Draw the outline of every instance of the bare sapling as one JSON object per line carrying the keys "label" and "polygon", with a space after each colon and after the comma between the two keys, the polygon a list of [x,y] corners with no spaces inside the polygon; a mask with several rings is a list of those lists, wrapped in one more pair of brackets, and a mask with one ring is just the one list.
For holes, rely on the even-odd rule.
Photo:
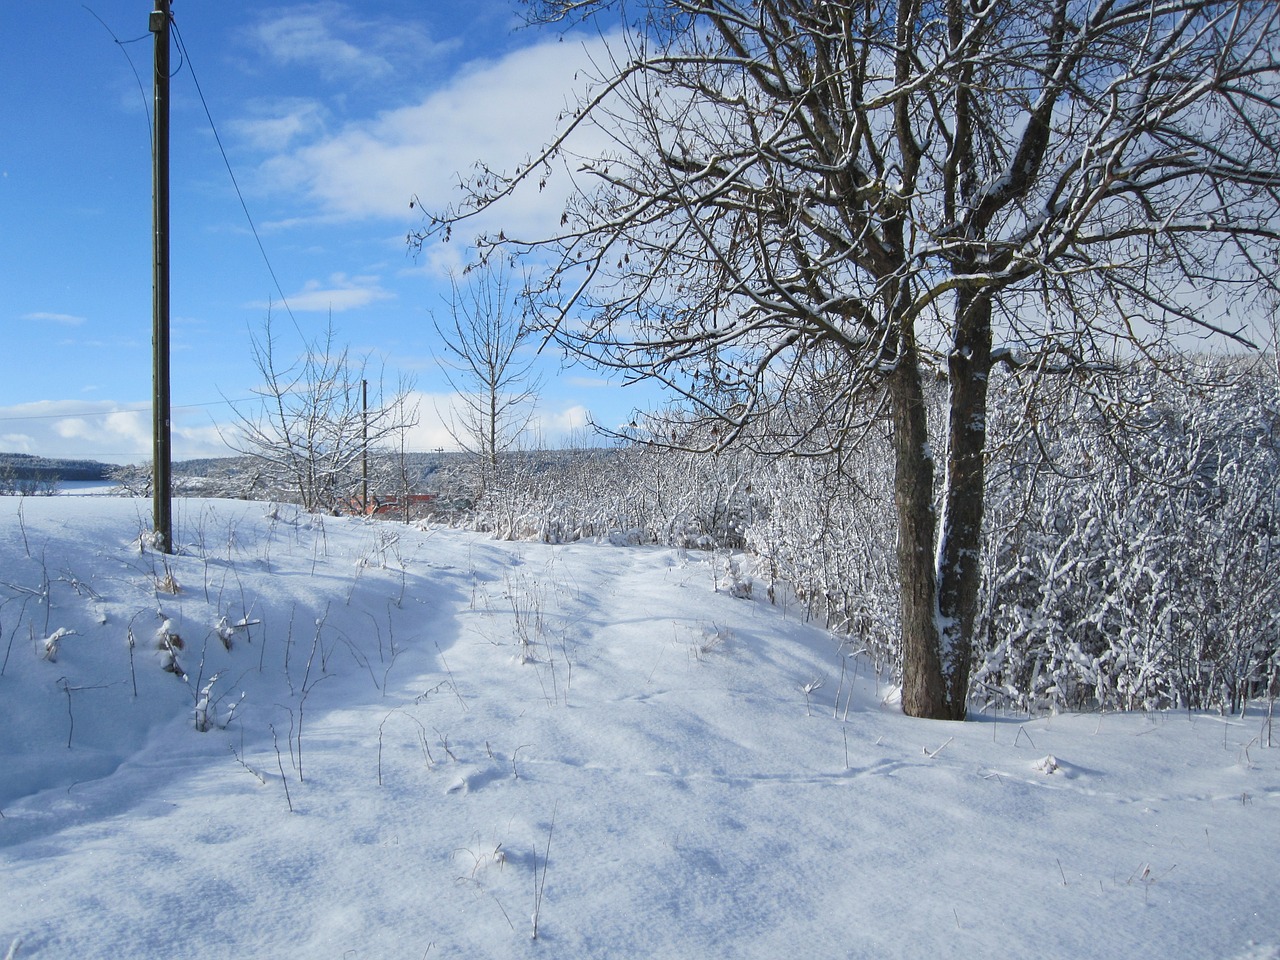
{"label": "bare sapling", "polygon": [[[316,652],[320,645],[320,629],[324,620],[317,620],[317,633],[313,639],[312,649],[308,658],[302,681],[298,707],[296,730],[294,735],[297,750],[295,763],[300,783],[304,781],[302,758],[302,741],[304,709],[307,698],[316,685],[331,674],[323,673],[311,680],[312,667]],[[292,710],[291,713],[291,729],[292,727]]]}
{"label": "bare sapling", "polygon": [[25,503],[25,498],[19,498],[18,504],[17,517],[21,536],[26,556],[30,559],[32,555],[25,525],[24,507]]}
{"label": "bare sapling", "polygon": [[229,749],[236,761],[264,786],[267,782],[266,778],[262,773],[250,766],[244,758],[244,734],[242,727],[241,732],[241,738],[239,751],[234,743],[228,743]]}
{"label": "bare sapling", "polygon": [[66,696],[69,722],[67,748],[71,750],[74,730],[74,717],[72,699],[72,693],[90,690],[106,689],[115,684],[104,684],[72,686],[67,677],[63,676],[58,679],[57,683]]}

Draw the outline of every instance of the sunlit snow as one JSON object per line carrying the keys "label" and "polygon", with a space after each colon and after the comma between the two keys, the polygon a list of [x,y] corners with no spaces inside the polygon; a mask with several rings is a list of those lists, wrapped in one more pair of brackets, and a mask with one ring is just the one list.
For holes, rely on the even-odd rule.
{"label": "sunlit snow", "polygon": [[742,589],[724,554],[596,543],[564,545],[500,542],[462,531],[310,516],[256,502],[180,500],[176,509],[180,555],[166,559],[143,544],[147,504],[118,498],[0,498],[0,957],[135,958],[712,957],[1280,957],[1280,919],[1275,902],[1280,846],[1280,755],[1263,703],[1239,718],[1204,714],[987,716],[962,724],[907,720],[891,690],[793,606]]}

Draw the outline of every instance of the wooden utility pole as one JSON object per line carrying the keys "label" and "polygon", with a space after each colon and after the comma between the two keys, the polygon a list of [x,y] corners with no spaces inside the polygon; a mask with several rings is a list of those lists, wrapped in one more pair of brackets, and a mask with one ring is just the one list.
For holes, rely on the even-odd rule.
{"label": "wooden utility pole", "polygon": [[367,516],[369,512],[368,446],[368,385],[367,380],[362,380],[362,509]]}
{"label": "wooden utility pole", "polygon": [[153,257],[153,513],[157,546],[166,553],[172,553],[170,362],[169,163],[170,0],[155,0],[155,8],[150,14],[149,27],[154,36]]}

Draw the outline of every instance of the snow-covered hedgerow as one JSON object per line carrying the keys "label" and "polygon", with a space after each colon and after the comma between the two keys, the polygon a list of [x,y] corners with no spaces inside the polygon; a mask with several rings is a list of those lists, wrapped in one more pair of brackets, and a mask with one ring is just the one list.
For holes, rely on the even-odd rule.
{"label": "snow-covered hedgerow", "polygon": [[892,467],[884,451],[875,450],[868,442],[859,455],[838,463],[832,458],[787,459],[759,465],[758,486],[766,497],[760,517],[748,530],[747,545],[757,559],[757,574],[768,581],[771,596],[778,594],[779,584],[787,585],[806,606],[807,615],[823,619],[832,630],[851,637],[856,646],[880,668],[896,671],[900,656],[895,537],[892,497]]}
{"label": "snow-covered hedgerow", "polygon": [[499,538],[561,543],[624,532],[631,542],[687,547],[743,546],[746,530],[760,510],[752,489],[750,468],[755,465],[744,453],[726,453],[715,456],[660,450],[640,445],[618,449],[592,449],[507,455],[499,466],[498,483],[483,492],[474,505],[468,523]]}
{"label": "snow-covered hedgerow", "polygon": [[[1178,382],[1149,378],[1128,427],[1128,442],[1116,443],[1114,425],[1091,413],[1087,403],[1074,411],[1075,436],[1053,444],[1048,461],[1025,448],[1032,438],[1003,451],[989,494],[983,651],[974,676],[975,697],[1004,699],[1024,707],[1046,704],[1134,709],[1176,706],[1237,710],[1246,698],[1262,695],[1276,683],[1280,594],[1280,398],[1274,373],[1257,367],[1225,371],[1187,366]],[[1212,390],[1195,390],[1184,385],[1211,378],[1217,382]]]}
{"label": "snow-covered hedgerow", "polygon": [[[1238,710],[1247,698],[1277,694],[1280,681],[1280,391],[1275,369],[1260,364],[1174,360],[1173,376],[1138,370],[1121,372],[1114,396],[1088,394],[1030,406],[1009,381],[993,382],[984,579],[972,693],[977,704],[992,702],[1033,710],[1047,707],[1145,709],[1173,706]],[[896,670],[900,658],[891,465],[888,450],[872,434],[841,457],[761,461],[747,465],[758,501],[746,541],[762,578],[787,584],[807,607],[883,667]]]}

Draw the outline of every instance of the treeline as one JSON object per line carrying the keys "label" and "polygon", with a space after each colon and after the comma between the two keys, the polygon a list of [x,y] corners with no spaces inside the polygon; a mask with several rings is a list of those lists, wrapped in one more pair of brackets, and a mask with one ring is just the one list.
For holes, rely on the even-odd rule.
{"label": "treeline", "polygon": [[48,458],[20,453],[0,453],[0,489],[7,483],[29,482],[54,483],[62,481],[98,481],[107,479],[110,465],[90,460]]}

